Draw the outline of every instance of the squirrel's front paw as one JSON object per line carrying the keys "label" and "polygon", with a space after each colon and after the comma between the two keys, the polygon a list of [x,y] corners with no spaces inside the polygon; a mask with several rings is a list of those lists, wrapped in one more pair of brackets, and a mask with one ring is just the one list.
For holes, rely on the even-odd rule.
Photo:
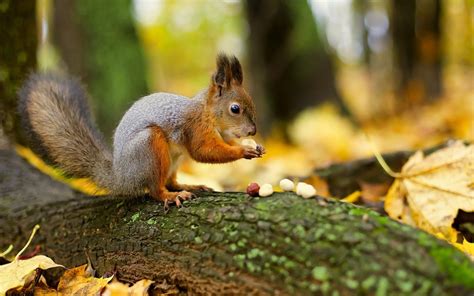
{"label": "squirrel's front paw", "polygon": [[266,153],[266,150],[265,149],[262,145],[258,144],[257,143],[256,150],[260,152],[260,156]]}
{"label": "squirrel's front paw", "polygon": [[243,147],[243,158],[248,159],[258,158],[261,157],[262,153],[259,151],[258,147],[256,148],[247,147]]}

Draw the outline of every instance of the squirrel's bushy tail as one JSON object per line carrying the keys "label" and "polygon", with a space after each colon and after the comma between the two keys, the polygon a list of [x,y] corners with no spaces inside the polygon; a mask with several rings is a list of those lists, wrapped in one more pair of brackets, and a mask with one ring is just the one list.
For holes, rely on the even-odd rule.
{"label": "squirrel's bushy tail", "polygon": [[49,74],[31,74],[19,92],[19,110],[25,129],[29,132],[33,150],[63,170],[67,175],[77,177],[88,177],[95,181],[99,186],[113,190],[114,184],[114,179],[112,167],[112,152],[107,146],[102,135],[95,126],[91,117],[87,102],[87,94],[78,81],[66,77],[48,73]]}

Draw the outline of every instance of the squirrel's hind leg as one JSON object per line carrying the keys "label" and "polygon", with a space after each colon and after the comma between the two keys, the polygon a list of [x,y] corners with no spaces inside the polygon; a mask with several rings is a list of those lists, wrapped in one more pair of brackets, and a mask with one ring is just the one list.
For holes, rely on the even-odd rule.
{"label": "squirrel's hind leg", "polygon": [[187,191],[171,192],[166,188],[167,181],[170,175],[171,161],[168,141],[165,134],[159,126],[151,126],[151,139],[150,144],[154,162],[153,165],[152,175],[149,181],[150,182],[149,187],[151,196],[156,200],[163,201],[165,204],[165,208],[168,208],[168,205],[174,203],[179,207],[182,200],[186,200],[195,197],[193,193]]}
{"label": "squirrel's hind leg", "polygon": [[213,192],[213,189],[204,185],[187,185],[178,183],[176,179],[176,171],[174,171],[169,178],[166,186],[168,190],[173,191],[191,191],[195,192],[200,191],[209,192]]}

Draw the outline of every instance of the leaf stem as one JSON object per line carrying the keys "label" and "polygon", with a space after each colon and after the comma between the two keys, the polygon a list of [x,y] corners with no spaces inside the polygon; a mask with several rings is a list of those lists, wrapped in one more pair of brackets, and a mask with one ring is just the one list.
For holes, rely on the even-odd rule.
{"label": "leaf stem", "polygon": [[31,234],[27,242],[23,248],[19,251],[14,260],[15,261],[17,261],[21,255],[27,248],[30,244],[33,238],[37,231],[40,227],[38,224],[36,224],[33,229]]}
{"label": "leaf stem", "polygon": [[13,248],[13,245],[9,245],[9,246],[4,252],[0,253],[0,257],[4,257],[9,253],[10,253]]}

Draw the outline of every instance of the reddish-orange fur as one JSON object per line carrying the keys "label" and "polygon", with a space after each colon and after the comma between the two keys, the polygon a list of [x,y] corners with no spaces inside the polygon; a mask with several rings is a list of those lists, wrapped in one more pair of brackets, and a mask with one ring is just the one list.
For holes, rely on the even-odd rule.
{"label": "reddish-orange fur", "polygon": [[166,203],[170,201],[180,205],[179,197],[184,200],[192,197],[191,193],[186,191],[174,192],[170,192],[166,186],[170,177],[170,173],[171,161],[170,157],[169,144],[165,134],[162,129],[156,126],[151,126],[151,139],[150,144],[152,153],[154,157],[153,178],[149,186],[151,196],[155,199],[163,201]]}
{"label": "reddish-orange fur", "polygon": [[166,186],[169,191],[184,191],[182,190],[189,191],[212,191],[212,189],[207,187],[203,185],[187,185],[181,184],[177,182],[177,176],[176,172],[172,172],[171,176],[168,179],[167,184]]}
{"label": "reddish-orange fur", "polygon": [[204,110],[198,113],[188,114],[188,118],[190,119],[186,128],[186,141],[185,145],[191,157],[197,161],[208,163],[224,163],[234,161],[244,157],[244,150],[241,146],[228,144],[224,141],[220,135],[216,132],[216,128],[220,125],[226,124],[223,122],[218,122],[214,115],[211,112],[211,108],[213,103],[212,98],[216,92],[216,87],[213,84],[209,89],[208,96]]}
{"label": "reddish-orange fur", "polygon": [[149,185],[150,193],[154,199],[165,201],[167,199],[173,199],[174,197],[170,195],[165,185],[167,181],[168,176],[171,162],[169,151],[169,145],[166,136],[160,128],[156,126],[150,127],[151,131],[151,139],[150,144],[152,153],[154,157],[153,178],[152,183]]}

